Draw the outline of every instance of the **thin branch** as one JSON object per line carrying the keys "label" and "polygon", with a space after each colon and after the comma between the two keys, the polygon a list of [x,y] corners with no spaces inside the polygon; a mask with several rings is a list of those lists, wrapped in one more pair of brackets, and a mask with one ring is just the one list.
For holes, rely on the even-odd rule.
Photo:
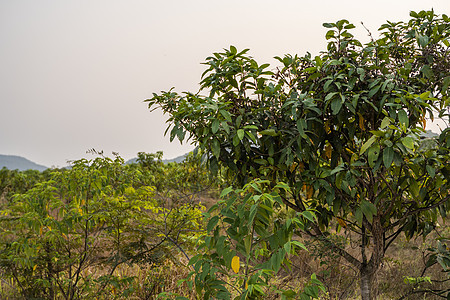
{"label": "thin branch", "polygon": [[399,228],[395,233],[391,235],[387,238],[385,240],[386,242],[389,238],[390,239],[388,243],[385,245],[384,250],[385,251],[389,248],[390,244],[394,241],[403,230],[404,226],[403,226]]}
{"label": "thin branch", "polygon": [[166,236],[166,238],[174,244],[184,255],[188,260],[189,262],[190,258],[189,257],[181,246],[169,236]]}
{"label": "thin branch", "polygon": [[400,224],[402,222],[407,218],[412,215],[416,214],[420,212],[429,210],[439,206],[440,205],[450,200],[450,195],[440,201],[434,204],[429,206],[423,207],[410,211],[406,212],[403,217],[398,220],[394,223],[387,227],[386,230],[389,230]]}

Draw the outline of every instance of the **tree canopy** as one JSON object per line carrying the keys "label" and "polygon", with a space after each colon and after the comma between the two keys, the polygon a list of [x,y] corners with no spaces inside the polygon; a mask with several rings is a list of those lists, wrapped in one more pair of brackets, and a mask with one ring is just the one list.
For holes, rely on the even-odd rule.
{"label": "tree canopy", "polygon": [[[202,77],[200,92],[178,94],[172,90],[158,94],[147,100],[150,108],[160,108],[169,115],[170,139],[190,140],[206,151],[210,169],[215,173],[222,169],[235,185],[241,187],[257,178],[267,180],[273,189],[282,182],[289,188],[278,190],[283,205],[297,212],[316,211],[317,219],[306,220],[302,233],[326,245],[360,270],[362,299],[372,299],[370,284],[388,247],[402,232],[408,237],[419,235],[426,236],[435,226],[439,215],[445,217],[450,208],[449,180],[450,172],[450,130],[447,125],[434,141],[432,147],[421,147],[421,136],[429,119],[439,118],[449,120],[450,52],[450,17],[437,15],[432,11],[410,12],[411,19],[406,22],[388,22],[379,28],[379,37],[363,44],[352,35],[351,30],[356,27],[346,20],[322,24],[330,30],[325,34],[329,46],[319,55],[288,55],[276,58],[282,65],[274,70],[267,64],[260,65],[248,55],[248,48],[240,52],[233,46],[206,59],[207,68]],[[356,233],[360,240],[359,254],[349,253],[330,237],[330,225],[334,222],[342,228]],[[450,266],[450,261],[440,259],[442,266]]]}

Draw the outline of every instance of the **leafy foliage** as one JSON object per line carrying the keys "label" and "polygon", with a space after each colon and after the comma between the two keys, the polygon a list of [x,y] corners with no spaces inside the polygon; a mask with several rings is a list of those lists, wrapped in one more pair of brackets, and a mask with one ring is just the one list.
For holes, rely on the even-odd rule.
{"label": "leafy foliage", "polygon": [[[304,227],[304,219],[315,219],[314,213],[309,211],[290,215],[285,218],[280,217],[283,212],[281,205],[282,201],[276,190],[288,189],[287,185],[280,183],[273,192],[266,191],[269,181],[255,180],[241,188],[236,190],[230,187],[223,190],[221,196],[223,200],[219,201],[206,215],[208,221],[206,229],[208,234],[203,237],[198,248],[199,254],[193,257],[190,262],[194,269],[193,273],[196,291],[206,299],[230,299],[233,295],[235,299],[254,299],[263,297],[271,289],[270,280],[281,268],[290,266],[289,256],[296,253],[296,249],[305,249],[304,245],[297,240],[292,239],[293,232]],[[303,299],[318,298],[319,289],[324,289],[320,282],[313,276],[311,282],[303,292],[291,290],[274,290],[284,299],[298,298]]]}
{"label": "leafy foliage", "polygon": [[137,171],[136,166],[125,166],[121,158],[117,156],[114,160],[104,157],[91,160],[82,159],[74,162],[70,170],[53,172],[50,180],[40,182],[23,193],[16,194],[10,203],[6,203],[1,211],[2,229],[0,233],[0,266],[6,275],[13,278],[23,296],[29,298],[60,298],[69,299],[117,295],[121,297],[126,297],[134,292],[131,283],[136,279],[132,276],[118,276],[116,271],[122,264],[146,266],[155,266],[172,256],[174,251],[183,250],[182,245],[193,245],[193,239],[201,229],[201,211],[198,205],[187,203],[165,208],[160,206],[155,196],[155,188],[146,184],[142,172]]}
{"label": "leafy foliage", "polygon": [[[329,30],[326,35],[328,42],[327,51],[313,58],[309,53],[303,57],[294,56],[276,57],[282,65],[276,72],[268,71],[269,64],[260,65],[247,54],[248,50],[239,51],[234,47],[207,58],[205,64],[208,68],[202,75],[201,87],[208,95],[188,93],[180,95],[170,90],[148,99],[149,108],[160,107],[169,117],[171,141],[176,137],[182,141],[187,136],[208,153],[209,168],[216,174],[223,165],[227,176],[241,187],[257,178],[269,181],[272,188],[284,181],[290,188],[280,195],[284,205],[300,213],[312,210],[317,211],[317,219],[306,223],[303,232],[320,241],[343,257],[360,271],[362,299],[370,299],[370,285],[387,248],[403,232],[408,238],[417,235],[426,236],[434,227],[440,214],[444,218],[450,209],[449,180],[449,166],[450,128],[445,128],[436,140],[434,147],[421,147],[420,135],[425,129],[427,118],[449,118],[450,20],[446,15],[438,16],[432,11],[411,12],[411,19],[407,22],[388,22],[380,27],[380,38],[372,40],[364,45],[351,34],[354,25],[345,20],[323,24]],[[354,256],[327,237],[333,220],[346,230],[354,232],[360,237],[360,254]]]}

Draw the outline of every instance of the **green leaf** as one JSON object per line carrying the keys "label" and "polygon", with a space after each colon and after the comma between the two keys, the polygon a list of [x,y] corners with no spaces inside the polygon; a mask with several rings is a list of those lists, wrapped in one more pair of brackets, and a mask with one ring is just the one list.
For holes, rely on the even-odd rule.
{"label": "green leaf", "polygon": [[408,179],[409,181],[411,194],[416,198],[419,196],[419,185],[417,181],[414,178],[410,177]]}
{"label": "green leaf", "polygon": [[220,198],[223,198],[231,192],[233,191],[233,187],[231,186],[229,187],[228,187],[223,190],[222,191],[220,195]]}
{"label": "green leaf", "polygon": [[286,190],[287,192],[291,192],[289,191],[291,190],[289,185],[283,182],[278,182],[276,186],[274,187],[277,188],[278,188]]}
{"label": "green leaf", "polygon": [[355,218],[357,222],[361,227],[362,224],[363,214],[361,208],[362,207],[358,207],[355,211]]}
{"label": "green leaf", "polygon": [[398,118],[400,123],[407,127],[409,126],[409,121],[408,116],[405,110],[402,109],[398,111]]}
{"label": "green leaf", "polygon": [[299,133],[302,138],[306,139],[307,137],[307,135],[305,133],[305,129],[307,126],[306,120],[304,119],[298,119],[297,122],[297,128]]}
{"label": "green leaf", "polygon": [[233,146],[237,147],[240,143],[240,141],[238,135],[234,135],[233,138]]}
{"label": "green leaf", "polygon": [[377,211],[376,206],[372,203],[366,200],[362,200],[361,203],[361,210],[364,215],[370,223],[373,221],[373,216],[376,215]]}
{"label": "green leaf", "polygon": [[418,35],[417,39],[418,43],[421,47],[425,47],[429,42],[429,37],[424,35]]}
{"label": "green leaf", "polygon": [[334,30],[329,30],[328,32],[327,30],[326,36],[325,36],[327,40],[334,37],[335,35],[335,34]]}
{"label": "green leaf", "polygon": [[231,116],[231,114],[227,111],[222,109],[220,110],[219,111],[219,112],[226,120],[230,122],[232,121]]}
{"label": "green leaf", "polygon": [[230,132],[229,126],[227,122],[228,121],[222,121],[221,124],[222,128],[223,127],[227,134],[231,133]]}
{"label": "green leaf", "polygon": [[429,79],[432,79],[434,77],[434,73],[430,67],[429,65],[426,65],[421,68],[422,73]]}
{"label": "green leaf", "polygon": [[390,125],[391,122],[389,117],[385,117],[382,121],[381,124],[380,129],[383,129],[389,125]]}
{"label": "green leaf", "polygon": [[276,136],[280,135],[273,129],[268,129],[266,130],[265,130],[258,132],[262,135]]}
{"label": "green leaf", "polygon": [[220,123],[220,120],[216,119],[213,122],[211,128],[212,126],[212,132],[213,134],[217,133]]}
{"label": "green leaf", "polygon": [[374,96],[378,91],[380,89],[381,85],[378,85],[376,86],[369,91],[368,97],[370,98]]}
{"label": "green leaf", "polygon": [[291,240],[291,244],[292,244],[298,247],[307,251],[308,251],[305,245],[302,243],[298,241],[293,240],[292,242]]}
{"label": "green leaf", "polygon": [[369,166],[373,168],[378,159],[380,152],[380,146],[377,142],[376,144],[374,144],[368,149],[367,153]]}
{"label": "green leaf", "polygon": [[267,165],[267,160],[263,159],[254,159],[254,162],[261,165]]}
{"label": "green leaf", "polygon": [[238,131],[237,129],[237,135],[240,141],[241,140],[242,140],[245,134],[244,130],[243,129],[239,129]]}
{"label": "green leaf", "polygon": [[339,98],[334,98],[331,103],[331,107],[333,115],[337,115],[341,109],[343,103],[341,99]]}
{"label": "green leaf", "polygon": [[327,95],[325,98],[326,103],[328,101],[332,98],[337,94],[338,94],[337,92],[333,92],[328,94]]}
{"label": "green leaf", "polygon": [[291,253],[291,244],[292,243],[288,242],[284,245],[284,249],[286,253]]}
{"label": "green leaf", "polygon": [[340,165],[338,166],[331,171],[329,175],[330,175],[330,176],[340,172],[346,169],[345,168],[343,165]]}
{"label": "green leaf", "polygon": [[373,136],[363,144],[360,151],[360,155],[361,155],[366,152],[366,151],[372,144],[376,139],[376,136]]}
{"label": "green leaf", "polygon": [[219,158],[220,154],[220,143],[217,139],[213,139],[212,144],[212,149],[211,149],[214,156],[218,158]]}
{"label": "green leaf", "polygon": [[219,220],[219,217],[217,216],[215,216],[213,217],[208,221],[207,228],[206,227],[207,231],[208,232],[212,231],[217,224]]}
{"label": "green leaf", "polygon": [[432,178],[434,177],[436,172],[435,168],[429,165],[428,166],[427,164],[426,169],[428,173]]}
{"label": "green leaf", "polygon": [[448,76],[443,79],[443,80],[442,93],[448,93],[448,89],[450,84],[450,76]]}
{"label": "green leaf", "polygon": [[253,141],[256,145],[257,141],[255,137],[250,131],[247,131],[245,132],[252,141]]}
{"label": "green leaf", "polygon": [[314,222],[316,218],[315,214],[310,211],[303,211],[301,214],[307,219],[312,222]]}
{"label": "green leaf", "polygon": [[244,238],[244,245],[247,257],[250,253],[250,251],[252,243],[252,237],[253,236],[249,235]]}
{"label": "green leaf", "polygon": [[389,168],[391,166],[393,159],[394,155],[394,151],[392,147],[388,147],[383,150],[383,162],[386,168]]}
{"label": "green leaf", "polygon": [[414,139],[412,137],[406,136],[408,137],[405,137],[401,139],[401,143],[407,148],[412,149],[414,149]]}

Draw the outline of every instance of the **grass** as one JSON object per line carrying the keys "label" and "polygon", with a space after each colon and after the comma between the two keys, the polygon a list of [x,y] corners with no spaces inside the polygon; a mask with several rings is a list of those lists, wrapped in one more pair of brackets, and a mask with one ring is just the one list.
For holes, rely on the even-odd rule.
{"label": "grass", "polygon": [[[428,248],[433,245],[435,238],[439,236],[450,236],[450,227],[442,225],[439,230],[432,233],[424,240],[420,238],[409,240],[402,235],[393,243],[386,253],[382,266],[377,273],[374,286],[377,299],[399,299],[403,296],[407,299],[443,299],[429,291],[432,289],[443,288],[450,286],[448,274],[444,273],[438,263],[430,267],[426,267]],[[176,295],[195,299],[194,292],[184,280],[191,270],[185,257],[181,253],[163,260],[158,264],[140,264],[122,265],[113,273],[118,279],[131,278],[127,284],[110,285],[97,295],[97,299],[174,299]],[[359,299],[359,275],[356,269],[339,256],[323,255],[317,245],[309,244],[309,252],[303,251],[291,257],[292,267],[283,269],[270,283],[272,290],[268,289],[264,299],[279,299],[279,295],[272,291],[278,288],[290,288],[294,290],[302,289],[313,273],[317,274],[318,279],[322,281],[328,293],[321,295],[321,299]],[[18,288],[14,280],[5,277],[0,274],[0,299],[20,299]],[[91,266],[84,271],[85,279],[91,274],[101,274],[102,270]],[[431,282],[414,283],[412,279],[408,281],[406,277],[413,278],[429,278]],[[347,240],[345,244],[348,251],[357,253],[358,249]],[[337,234],[345,241],[343,232]]]}

